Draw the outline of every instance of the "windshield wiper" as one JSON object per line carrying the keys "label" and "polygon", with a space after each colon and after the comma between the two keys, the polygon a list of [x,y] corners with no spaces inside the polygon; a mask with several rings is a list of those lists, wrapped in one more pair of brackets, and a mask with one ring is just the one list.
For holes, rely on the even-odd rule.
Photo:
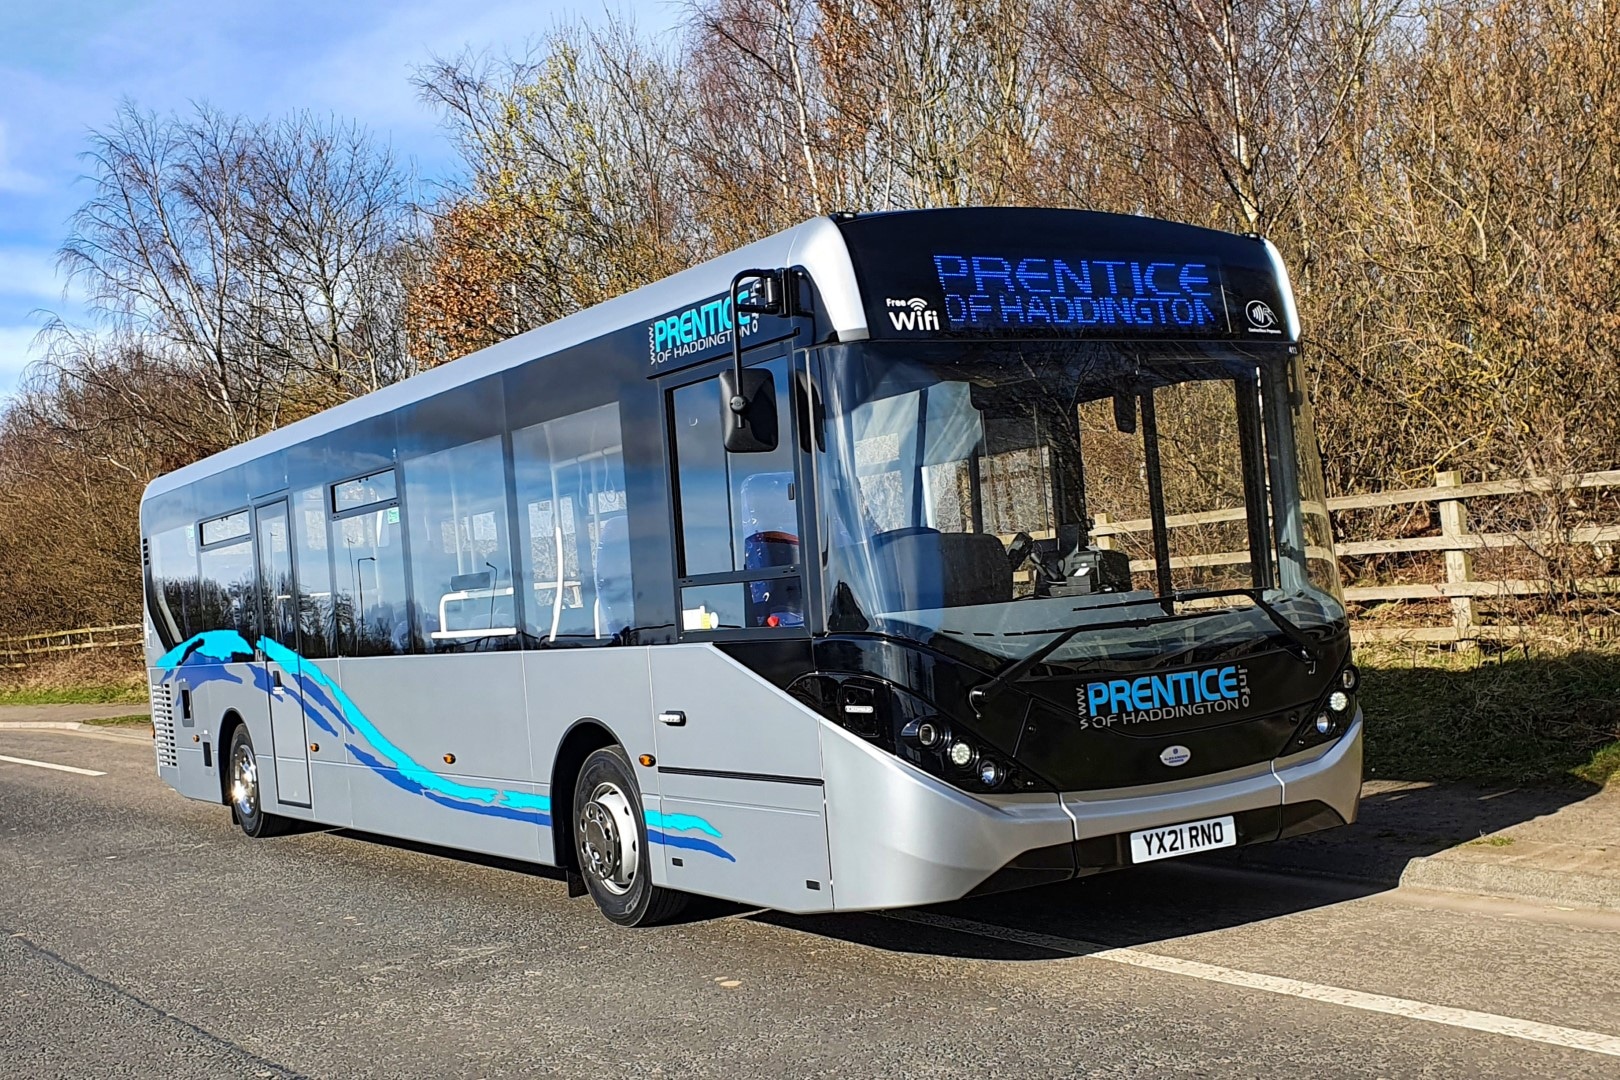
{"label": "windshield wiper", "polygon": [[1263,590],[1256,588],[1230,588],[1224,589],[1178,591],[1172,595],[1173,600],[1183,602],[1241,596],[1250,600],[1278,629],[1297,649],[1299,658],[1313,664],[1320,660],[1320,654],[1316,645],[1299,626],[1290,620],[1274,605],[1264,597]]}
{"label": "windshield wiper", "polygon": [[[1056,636],[1028,655],[1002,668],[987,682],[971,689],[968,694],[970,706],[980,714],[984,705],[1021,679],[1048,656],[1085,630],[1134,629],[1160,625],[1170,621],[1218,614],[1232,609],[1217,607],[1188,612],[1101,623],[1084,623],[1056,632]],[[1298,626],[1290,621],[1256,589],[1231,589],[1175,592],[1165,597],[1153,597],[1107,607],[1121,607],[1161,603],[1168,599],[1172,603],[1240,596],[1250,599],[1295,647],[1301,660],[1314,665],[1320,658],[1315,645]]]}

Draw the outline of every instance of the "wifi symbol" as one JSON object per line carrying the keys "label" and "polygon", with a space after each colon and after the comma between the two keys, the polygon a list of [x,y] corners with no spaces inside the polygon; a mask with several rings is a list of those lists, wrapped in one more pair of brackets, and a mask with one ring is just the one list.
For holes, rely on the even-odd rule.
{"label": "wifi symbol", "polygon": [[906,305],[913,310],[919,312],[926,310],[929,306],[928,300],[918,297],[910,299]]}

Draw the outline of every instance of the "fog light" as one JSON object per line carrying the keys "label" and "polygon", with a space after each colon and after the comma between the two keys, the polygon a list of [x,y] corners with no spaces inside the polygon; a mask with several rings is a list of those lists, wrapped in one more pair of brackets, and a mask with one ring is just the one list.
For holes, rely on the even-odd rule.
{"label": "fog light", "polygon": [[1331,711],[1341,713],[1347,710],[1350,702],[1347,694],[1341,690],[1336,690],[1328,698],[1328,706]]}
{"label": "fog light", "polygon": [[1345,690],[1354,691],[1359,683],[1359,670],[1353,665],[1349,665],[1341,672],[1340,681]]}
{"label": "fog light", "polygon": [[929,721],[923,721],[917,725],[915,732],[915,738],[918,744],[925,748],[934,748],[948,741],[948,731],[939,724]]}
{"label": "fog light", "polygon": [[987,787],[993,788],[999,785],[1005,778],[1005,771],[994,761],[986,760],[980,764],[979,776],[982,783]]}
{"label": "fog light", "polygon": [[1319,734],[1326,735],[1332,731],[1333,727],[1333,721],[1329,714],[1325,712],[1316,717],[1315,727]]}
{"label": "fog light", "polygon": [[965,742],[957,741],[950,746],[947,755],[948,759],[953,766],[964,769],[971,767],[977,755],[973,747]]}

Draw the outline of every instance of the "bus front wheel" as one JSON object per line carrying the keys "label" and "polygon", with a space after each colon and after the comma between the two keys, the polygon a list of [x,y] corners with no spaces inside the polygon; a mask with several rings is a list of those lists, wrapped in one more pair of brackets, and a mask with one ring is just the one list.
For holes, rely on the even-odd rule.
{"label": "bus front wheel", "polygon": [[594,751],[584,760],[575,785],[573,826],[576,854],[586,887],[602,914],[616,924],[633,927],[654,925],[674,917],[685,907],[688,897],[683,893],[653,885],[644,814],[639,789],[625,752],[616,745]]}
{"label": "bus front wheel", "polygon": [[230,743],[227,771],[227,795],[234,819],[249,837],[260,838],[277,835],[285,831],[288,823],[287,819],[267,813],[262,807],[262,791],[257,759],[248,729],[244,723],[234,730]]}

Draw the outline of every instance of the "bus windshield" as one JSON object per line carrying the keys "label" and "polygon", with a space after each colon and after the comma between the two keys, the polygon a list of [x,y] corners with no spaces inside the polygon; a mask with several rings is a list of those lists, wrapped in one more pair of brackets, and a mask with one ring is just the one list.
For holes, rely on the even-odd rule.
{"label": "bus windshield", "polygon": [[1213,654],[1276,647],[1342,629],[1344,617],[1308,404],[1297,384],[1297,365],[1284,349],[1101,342],[948,342],[838,344],[819,350],[818,484],[829,632],[876,632],[975,656],[985,667],[1003,667],[1025,657],[1078,670],[1128,660],[1185,663]]}

